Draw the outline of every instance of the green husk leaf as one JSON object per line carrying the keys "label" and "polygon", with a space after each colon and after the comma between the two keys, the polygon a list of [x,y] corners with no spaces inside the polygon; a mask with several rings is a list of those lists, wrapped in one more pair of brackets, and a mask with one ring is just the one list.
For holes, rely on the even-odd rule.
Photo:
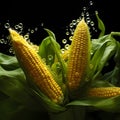
{"label": "green husk leaf", "polygon": [[17,60],[15,56],[11,56],[1,53],[0,54],[0,66],[4,68],[4,69],[11,70],[19,68],[19,65]]}
{"label": "green husk leaf", "polygon": [[119,86],[120,86],[120,77],[119,79],[120,71],[120,67],[115,66],[113,70],[104,74],[102,77],[103,80],[108,82],[112,84],[112,85]]}
{"label": "green husk leaf", "polygon": [[98,14],[98,11],[95,12],[95,13],[98,23],[98,27],[100,31],[100,33],[98,37],[99,38],[105,35],[105,26],[103,22],[100,18]]}
{"label": "green husk leaf", "polygon": [[[50,40],[50,36],[49,36],[44,39],[43,40],[41,44],[40,45],[38,54],[45,60],[46,64],[50,66],[54,63],[55,57],[55,51],[54,51]],[[50,57],[51,57],[51,58],[50,59]]]}
{"label": "green husk leaf", "polygon": [[71,102],[66,105],[66,107],[73,106],[82,106],[89,107],[93,109],[104,110],[102,111],[113,112],[120,112],[120,96],[115,96],[117,97],[105,98],[100,98],[88,97],[87,99],[87,97],[83,99],[79,100],[76,100]]}
{"label": "green husk leaf", "polygon": [[46,30],[49,36],[51,36],[56,42],[56,38],[54,33],[50,30],[46,28],[44,28],[45,32]]}
{"label": "green husk leaf", "polygon": [[93,79],[97,78],[101,73],[101,72],[106,65],[110,63],[107,62],[115,55],[117,49],[117,45],[116,41],[112,36],[111,38],[111,34],[105,36],[98,38],[100,39],[94,39],[92,42],[92,51],[93,55],[91,57],[90,63],[93,67],[91,73],[91,77],[92,75]]}
{"label": "green husk leaf", "polygon": [[62,58],[61,55],[61,51],[60,46],[56,40],[54,36],[55,36],[53,32],[51,30],[47,29],[45,29],[48,33],[50,36],[50,41],[52,45],[52,47],[55,52],[57,58],[61,65],[62,71],[63,82],[67,81],[66,80],[65,78],[66,74],[66,66],[65,62]]}
{"label": "green husk leaf", "polygon": [[120,86],[120,76],[119,78],[120,72],[120,44],[117,40],[116,45],[117,43],[116,47],[116,51],[114,55],[114,58],[113,58],[115,62],[115,66],[112,71],[109,72],[104,74],[103,78],[107,81],[108,81],[113,84],[117,86]]}
{"label": "green husk leaf", "polygon": [[49,112],[57,113],[58,112],[65,111],[66,109],[64,106],[57,104],[52,101],[46,96],[38,89],[34,90],[35,89],[31,89],[31,92],[37,99],[45,109]]}
{"label": "green husk leaf", "polygon": [[99,79],[101,80],[98,79],[94,81],[93,80],[91,87],[111,87],[115,86],[115,85],[105,79]]}

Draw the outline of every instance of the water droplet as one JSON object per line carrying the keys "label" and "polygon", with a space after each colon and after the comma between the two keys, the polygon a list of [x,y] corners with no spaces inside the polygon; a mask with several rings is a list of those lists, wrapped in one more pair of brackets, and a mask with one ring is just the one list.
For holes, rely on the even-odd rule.
{"label": "water droplet", "polygon": [[[70,38],[73,38],[69,36],[73,36],[74,35],[74,31],[77,25],[82,19],[84,17],[86,22],[88,25],[89,29],[91,33],[91,36],[94,35],[94,32],[98,32],[97,31],[96,27],[93,33],[93,26],[94,28],[95,26],[95,22],[93,20],[94,15],[95,15],[95,11],[93,11],[94,13],[90,12],[94,9],[92,9],[93,5],[92,7],[93,3],[93,1],[92,0],[88,1],[88,2],[84,7],[83,5],[82,10],[80,16],[79,15],[78,19],[73,19],[71,23],[69,24],[68,25],[66,30],[66,34],[68,32],[70,33],[65,35],[70,35],[66,37],[69,37],[70,42],[71,41],[73,40]],[[97,15],[97,10],[96,13]]]}
{"label": "water droplet", "polygon": [[19,25],[15,25],[15,27],[14,27],[16,30],[19,29]]}
{"label": "water droplet", "polygon": [[35,31],[39,30],[37,29],[39,28],[35,27]]}
{"label": "water droplet", "polygon": [[68,43],[67,42],[67,39],[63,39],[62,42],[64,44]]}
{"label": "water droplet", "polygon": [[69,39],[71,41],[72,41],[72,37],[74,36],[70,36]]}
{"label": "water droplet", "polygon": [[6,40],[5,39],[3,44],[7,44],[9,42]]}
{"label": "water droplet", "polygon": [[89,17],[89,12],[86,12],[86,16]]}
{"label": "water droplet", "polygon": [[89,22],[91,21],[91,18],[90,17],[86,17],[86,21]]}
{"label": "water droplet", "polygon": [[77,21],[76,20],[72,20],[72,24],[73,26],[76,25]]}
{"label": "water droplet", "polygon": [[80,19],[77,19],[77,25],[80,21]]}
{"label": "water droplet", "polygon": [[[17,24],[12,23],[11,25],[9,20],[6,21],[6,22],[2,24],[0,22],[0,26],[3,25],[2,27],[3,29],[6,28],[7,29],[11,27],[11,28],[15,29],[18,33],[24,37],[24,39],[25,39],[29,42],[27,43],[31,43],[31,41],[30,37],[32,37],[32,35],[31,34],[36,32],[37,30],[38,32],[38,27],[34,27],[33,29],[29,28],[25,28],[25,31],[24,29],[23,24],[24,23],[20,22]],[[8,53],[13,53],[13,49],[12,48],[11,49],[12,45],[11,41],[8,35],[6,35],[6,30],[4,35],[4,32],[1,36],[0,40],[0,44],[5,44],[9,46],[5,48],[8,50],[5,50],[10,52]],[[43,26],[43,23],[41,23],[41,26]],[[9,47],[11,48],[8,48]]]}
{"label": "water droplet", "polygon": [[58,69],[62,68],[61,67],[61,66],[60,62],[57,62],[56,67]]}
{"label": "water droplet", "polygon": [[53,59],[53,55],[48,55],[48,60],[52,61],[51,60]]}
{"label": "water droplet", "polygon": [[4,44],[4,39],[2,39],[4,38],[0,39],[0,43],[3,44]]}
{"label": "water droplet", "polygon": [[84,17],[84,12],[82,12],[81,15],[81,17]]}
{"label": "water droplet", "polygon": [[88,10],[87,9],[84,5],[83,10],[84,11]]}
{"label": "water droplet", "polygon": [[65,51],[64,47],[63,49],[62,47],[61,52],[64,53]]}
{"label": "water droplet", "polygon": [[66,51],[69,47],[69,44],[66,44],[65,47]]}
{"label": "water droplet", "polygon": [[93,1],[89,1],[89,5],[93,5]]}
{"label": "water droplet", "polygon": [[89,53],[92,55],[93,55],[93,52]]}
{"label": "water droplet", "polygon": [[8,22],[4,24],[4,26],[6,29],[10,28],[10,22],[9,24]]}
{"label": "water droplet", "polygon": [[69,26],[71,28],[73,28],[73,23],[70,23]]}
{"label": "water droplet", "polygon": [[19,28],[23,28],[23,23],[19,23],[18,26]]}
{"label": "water droplet", "polygon": [[30,33],[34,33],[34,32],[33,28],[30,32]]}
{"label": "water droplet", "polygon": [[67,30],[66,33],[66,35],[69,35],[70,34]]}
{"label": "water droplet", "polygon": [[28,28],[28,32],[32,31],[30,30],[32,29]]}
{"label": "water droplet", "polygon": [[94,26],[94,22],[92,20],[90,23],[91,26]]}
{"label": "water droplet", "polygon": [[75,34],[74,33],[74,29],[70,29],[71,35]]}
{"label": "water droplet", "polygon": [[80,20],[83,18],[80,16],[79,19]]}
{"label": "water droplet", "polygon": [[93,32],[95,29],[95,27],[92,27]]}
{"label": "water droplet", "polygon": [[29,34],[25,34],[24,37],[25,40],[28,40],[29,38]]}
{"label": "water droplet", "polygon": [[41,23],[42,28],[44,25],[44,23]]}
{"label": "water droplet", "polygon": [[9,50],[9,53],[15,54],[15,52],[12,46]]}

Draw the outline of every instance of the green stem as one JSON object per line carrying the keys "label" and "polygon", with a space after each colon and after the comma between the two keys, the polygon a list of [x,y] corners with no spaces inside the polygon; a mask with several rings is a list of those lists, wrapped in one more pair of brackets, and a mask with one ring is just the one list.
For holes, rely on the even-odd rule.
{"label": "green stem", "polygon": [[85,109],[80,107],[73,107],[71,108],[70,108],[67,110],[63,112],[57,113],[49,113],[50,119],[51,120],[85,120]]}
{"label": "green stem", "polygon": [[114,36],[120,36],[120,32],[111,32],[111,35]]}

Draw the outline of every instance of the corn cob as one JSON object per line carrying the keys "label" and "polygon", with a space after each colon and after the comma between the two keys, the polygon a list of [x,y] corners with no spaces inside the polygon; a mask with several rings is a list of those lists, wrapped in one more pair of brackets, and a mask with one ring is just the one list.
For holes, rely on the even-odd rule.
{"label": "corn cob", "polygon": [[63,100],[63,93],[60,86],[57,84],[49,70],[48,70],[46,65],[43,62],[41,58],[37,53],[33,47],[22,37],[24,36],[19,35],[16,30],[9,29],[11,39],[13,47],[15,51],[16,56],[21,66],[21,67],[25,73],[25,75],[31,79],[39,88],[43,93],[56,103],[61,103]]}
{"label": "corn cob", "polygon": [[115,96],[120,95],[120,87],[101,87],[97,88],[91,88],[88,92],[88,96],[95,97],[101,97],[106,98]]}
{"label": "corn cob", "polygon": [[68,66],[67,77],[68,85],[69,89],[73,91],[73,90],[78,89],[78,88],[86,70],[87,70],[89,59],[90,52],[89,48],[90,42],[90,36],[89,29],[83,18],[77,25],[72,38],[72,42],[71,44],[70,51],[68,59]]}

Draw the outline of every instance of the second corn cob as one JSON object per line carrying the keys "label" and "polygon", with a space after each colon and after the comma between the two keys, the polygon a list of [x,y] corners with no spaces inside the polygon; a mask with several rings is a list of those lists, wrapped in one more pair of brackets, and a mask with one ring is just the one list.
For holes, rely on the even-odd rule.
{"label": "second corn cob", "polygon": [[24,36],[19,35],[15,30],[9,29],[10,35],[12,42],[13,47],[15,51],[16,56],[21,66],[21,67],[25,73],[25,75],[33,81],[45,95],[49,97],[50,99],[56,103],[60,103],[62,102],[64,97],[60,86],[57,84],[49,70],[48,70],[46,65],[44,63],[41,58],[37,53],[33,47],[29,44],[28,43],[23,37]]}
{"label": "second corn cob", "polygon": [[77,25],[72,38],[72,43],[70,49],[68,60],[68,67],[67,76],[68,86],[70,90],[74,90],[78,89],[79,86],[81,81],[85,74],[84,74],[87,69],[89,60],[90,50],[89,51],[90,43],[90,35],[88,26],[85,22],[83,18]]}
{"label": "second corn cob", "polygon": [[120,87],[100,87],[96,88],[91,88],[88,92],[88,96],[95,97],[99,97],[106,98],[115,96],[120,95]]}

